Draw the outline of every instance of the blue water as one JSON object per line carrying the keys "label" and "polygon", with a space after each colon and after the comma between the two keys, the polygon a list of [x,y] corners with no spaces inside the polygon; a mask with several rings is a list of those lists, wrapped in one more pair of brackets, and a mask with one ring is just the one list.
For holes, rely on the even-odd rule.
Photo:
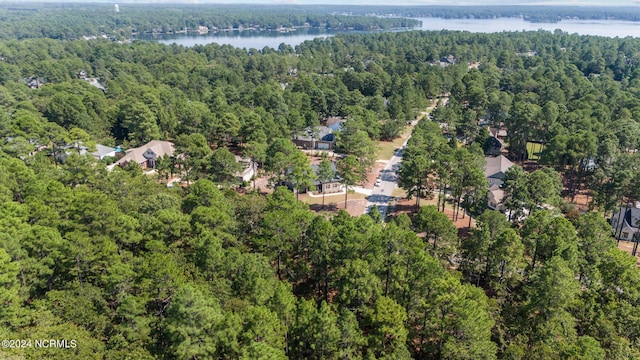
{"label": "blue water", "polygon": [[[421,30],[452,30],[482,33],[492,33],[508,31],[536,31],[541,29],[553,32],[558,29],[571,34],[604,36],[609,37],[640,37],[640,22],[636,22],[613,20],[563,20],[558,23],[533,23],[527,22],[520,18],[466,19],[417,18],[422,21]],[[250,30],[209,33],[204,35],[179,35],[140,36],[139,39],[148,40],[153,40],[166,44],[174,43],[189,47],[196,45],[204,45],[209,43],[228,44],[236,47],[249,49],[253,48],[259,50],[268,47],[277,49],[282,42],[293,47],[305,41],[320,37],[326,38],[335,35],[336,31],[303,28],[298,30],[284,33],[278,32],[261,32]]]}

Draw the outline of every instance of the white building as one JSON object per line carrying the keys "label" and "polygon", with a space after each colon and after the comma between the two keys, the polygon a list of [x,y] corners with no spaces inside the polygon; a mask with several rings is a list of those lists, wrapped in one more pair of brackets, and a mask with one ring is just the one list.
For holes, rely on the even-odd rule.
{"label": "white building", "polygon": [[239,182],[249,182],[256,174],[255,170],[256,164],[250,159],[241,157],[236,155],[235,157],[236,161],[242,166],[242,170],[235,174]]}
{"label": "white building", "polygon": [[614,213],[611,219],[611,224],[614,231],[614,235],[616,239],[630,241],[634,240],[634,236],[638,236],[640,223],[640,208],[634,207],[621,207],[618,211]]}
{"label": "white building", "polygon": [[114,148],[99,144],[96,145],[96,151],[94,152],[89,153],[98,160],[102,160],[106,157],[115,157],[116,155],[116,149]]}

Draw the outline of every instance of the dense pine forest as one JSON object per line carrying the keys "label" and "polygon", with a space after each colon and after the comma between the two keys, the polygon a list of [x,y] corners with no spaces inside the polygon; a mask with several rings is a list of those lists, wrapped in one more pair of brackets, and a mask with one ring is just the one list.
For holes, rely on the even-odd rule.
{"label": "dense pine forest", "polygon": [[[124,44],[110,39],[74,40],[78,35],[23,39],[17,26],[0,43],[0,340],[74,339],[70,348],[39,348],[17,344],[0,349],[0,358],[20,359],[640,359],[640,274],[636,258],[618,249],[607,219],[618,206],[640,200],[640,39],[582,36],[540,31],[491,34],[416,31],[342,35],[274,49],[246,50],[212,44],[189,48],[139,41]],[[347,157],[337,165],[346,185],[359,183],[375,158],[375,142],[393,138],[433,102],[438,106],[414,127],[400,172],[400,184],[411,198],[442,200],[383,222],[377,210],[356,218],[343,211],[315,213],[284,185],[266,194],[234,182],[233,150],[253,159],[274,183],[290,180],[296,189],[308,183],[308,161],[289,139],[333,116],[347,119],[335,145]],[[114,159],[96,160],[77,151],[77,144],[135,147],[153,140],[173,140],[180,158],[159,160],[156,175],[147,175],[135,164],[107,169]],[[505,205],[511,215],[485,210],[487,185],[481,173],[491,125],[507,129],[508,155],[516,164],[505,179]],[[475,215],[476,226],[461,234],[441,210],[445,205]],[[175,170],[183,173],[184,186],[167,187],[166,180]],[[590,209],[576,209],[570,199],[586,193]],[[77,75],[82,71],[104,84],[104,91]]]}

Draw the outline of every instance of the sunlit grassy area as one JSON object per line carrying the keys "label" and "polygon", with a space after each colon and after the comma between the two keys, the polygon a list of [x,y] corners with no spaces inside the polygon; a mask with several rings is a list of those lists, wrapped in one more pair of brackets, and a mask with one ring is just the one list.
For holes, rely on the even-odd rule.
{"label": "sunlit grassy area", "polygon": [[542,148],[542,144],[538,143],[528,142],[527,144],[528,160],[531,160],[538,161],[540,157],[540,152]]}
{"label": "sunlit grassy area", "polygon": [[[390,142],[384,141],[378,141],[378,159],[383,160],[390,160],[394,154],[397,149],[401,147],[404,142],[411,134],[413,130],[414,125],[407,125],[404,130],[399,137]],[[433,108],[432,106],[425,111],[418,115],[418,119],[426,118],[427,114],[430,113]]]}
{"label": "sunlit grassy area", "polygon": [[[344,202],[344,193],[338,194],[325,194],[325,204],[327,205],[331,203],[337,203]],[[305,195],[300,196],[300,200],[306,203],[311,205],[316,204],[322,204],[322,196],[313,197]],[[350,191],[348,195],[348,200],[362,199],[366,199],[366,194],[357,193]]]}
{"label": "sunlit grassy area", "polygon": [[406,196],[406,191],[401,188],[397,187],[396,189],[395,187],[392,193],[393,196],[401,198],[405,198]]}
{"label": "sunlit grassy area", "polygon": [[414,126],[408,124],[399,137],[390,142],[384,141],[380,141],[378,144],[378,159],[385,160],[390,160],[394,154],[397,149],[401,147],[404,142],[411,134]]}

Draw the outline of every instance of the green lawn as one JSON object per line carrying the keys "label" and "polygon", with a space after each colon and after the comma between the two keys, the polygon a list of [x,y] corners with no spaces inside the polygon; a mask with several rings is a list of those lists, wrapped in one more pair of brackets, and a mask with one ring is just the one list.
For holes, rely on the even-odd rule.
{"label": "green lawn", "polygon": [[527,145],[528,156],[528,160],[531,160],[538,161],[540,157],[540,152],[542,148],[542,144],[538,143],[528,142]]}
{"label": "green lawn", "polygon": [[[405,136],[401,136],[390,142],[384,141],[380,141],[378,144],[378,159],[383,160],[390,160],[394,154],[397,149],[401,147],[404,142],[406,138]],[[409,131],[409,134],[412,129],[412,127]]]}

